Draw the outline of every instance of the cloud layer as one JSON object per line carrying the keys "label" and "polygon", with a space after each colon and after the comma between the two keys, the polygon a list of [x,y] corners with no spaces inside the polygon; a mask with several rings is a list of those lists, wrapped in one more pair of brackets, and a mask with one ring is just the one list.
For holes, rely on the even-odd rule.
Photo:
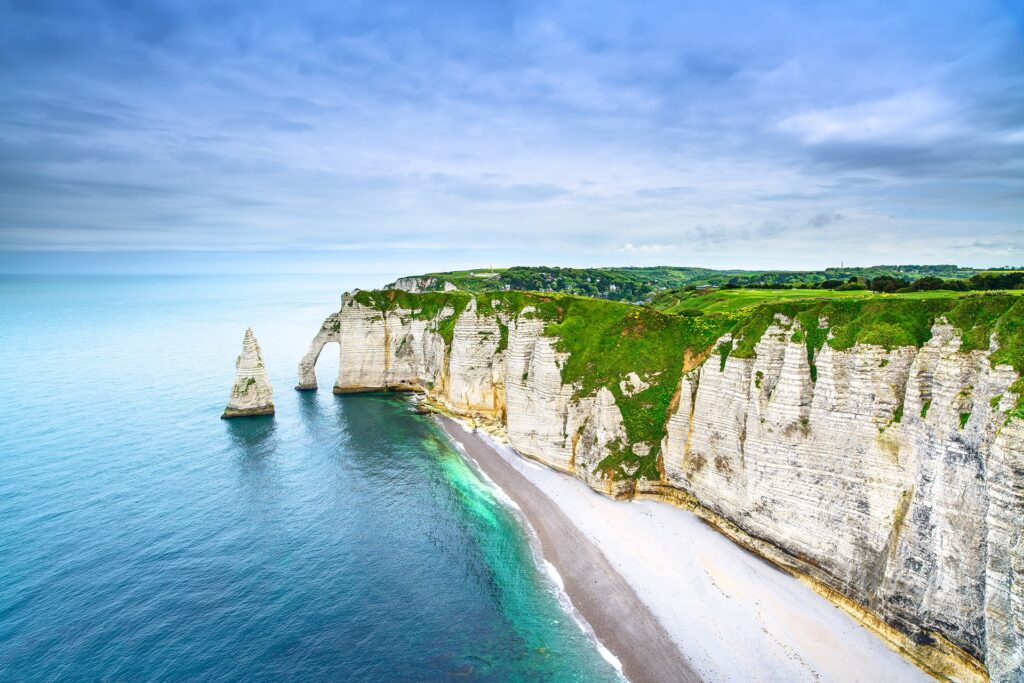
{"label": "cloud layer", "polygon": [[27,0],[0,4],[0,235],[1,266],[24,253],[166,252],[173,255],[332,252],[331,268],[370,263],[447,266],[541,262],[571,264],[659,263],[791,267],[902,261],[997,265],[1024,261],[1024,14],[1008,3],[982,1],[931,3],[731,3],[456,2],[436,3],[324,2],[54,2]]}

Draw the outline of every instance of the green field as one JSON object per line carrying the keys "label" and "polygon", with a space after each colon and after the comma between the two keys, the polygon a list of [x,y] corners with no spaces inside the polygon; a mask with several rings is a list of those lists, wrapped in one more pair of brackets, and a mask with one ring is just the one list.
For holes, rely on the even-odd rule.
{"label": "green field", "polygon": [[[716,289],[690,292],[676,291],[666,292],[654,298],[650,305],[662,312],[670,314],[734,312],[762,304],[804,301],[811,299],[861,299],[874,300],[955,298],[965,296],[966,293],[943,290],[901,294],[880,294],[868,291],[842,291],[819,289],[779,289],[775,290],[755,289]],[[1024,296],[1024,290],[1009,290],[1001,293]]]}
{"label": "green field", "polygon": [[728,290],[711,290],[687,292],[673,291],[658,296],[651,302],[651,306],[665,313],[674,314],[699,311],[706,313],[734,312],[763,303],[795,301],[818,298],[870,298],[876,295],[871,292],[861,291],[838,292],[834,290],[814,289],[803,290],[791,289],[770,290],[754,289],[732,289]]}

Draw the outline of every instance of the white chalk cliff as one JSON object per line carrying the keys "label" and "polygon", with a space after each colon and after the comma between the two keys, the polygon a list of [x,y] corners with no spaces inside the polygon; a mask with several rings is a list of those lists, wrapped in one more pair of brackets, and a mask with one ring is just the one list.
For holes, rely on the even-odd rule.
{"label": "white chalk cliff", "polygon": [[241,351],[236,362],[236,376],[228,402],[222,417],[227,418],[274,414],[273,393],[259,345],[250,327],[245,334]]}
{"label": "white chalk cliff", "polygon": [[[426,320],[398,307],[384,313],[345,294],[340,311],[327,318],[299,366],[299,389],[316,388],[314,365],[325,344],[337,341],[342,356],[335,391],[414,390],[451,412],[501,427],[512,447],[527,456],[574,475],[607,495],[657,498],[690,507],[729,536],[808,582],[935,676],[952,680],[1024,681],[1024,420],[1006,417],[1018,398],[1010,388],[1018,376],[1009,365],[990,365],[988,351],[961,351],[958,330],[939,319],[922,348],[860,345],[839,352],[825,344],[815,358],[816,378],[811,375],[806,344],[796,341],[799,323],[779,314],[757,343],[754,358],[717,357],[684,373],[667,420],[659,480],[613,481],[594,471],[614,443],[645,452],[651,444],[629,444],[620,409],[608,388],[580,398],[574,386],[562,383],[564,355],[528,308],[516,315],[471,300],[455,322],[449,345],[438,329],[455,312],[449,308]],[[623,395],[644,391],[656,378],[628,373],[621,378]]]}
{"label": "white chalk cliff", "polygon": [[[426,276],[420,277],[402,277],[386,286],[390,289],[396,289],[405,291],[411,293],[419,293],[429,291],[437,284],[437,278]],[[440,287],[441,291],[454,291],[458,288],[449,281],[443,281]]]}

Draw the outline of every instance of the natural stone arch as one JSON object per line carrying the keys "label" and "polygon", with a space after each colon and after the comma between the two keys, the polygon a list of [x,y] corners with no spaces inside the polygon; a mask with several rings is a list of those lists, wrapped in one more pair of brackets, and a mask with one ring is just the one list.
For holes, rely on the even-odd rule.
{"label": "natural stone arch", "polygon": [[312,341],[308,350],[298,365],[298,384],[295,389],[302,391],[318,389],[315,367],[321,353],[326,345],[330,343],[338,343],[339,358],[341,353],[340,312],[331,315],[324,322],[321,328]]}

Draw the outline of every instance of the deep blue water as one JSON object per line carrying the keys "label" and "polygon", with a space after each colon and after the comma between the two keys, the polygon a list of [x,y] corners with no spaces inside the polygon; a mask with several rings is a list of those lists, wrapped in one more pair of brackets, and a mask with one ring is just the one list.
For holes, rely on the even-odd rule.
{"label": "deep blue water", "polygon": [[[338,361],[326,352],[318,372],[322,389],[316,394],[294,392],[296,363],[325,315],[336,309],[341,289],[364,284],[351,278],[5,278],[0,278],[0,604],[0,680],[559,680],[613,680],[615,674],[560,605],[553,587],[535,565],[530,546],[513,513],[504,508],[429,419],[416,415],[402,398],[379,395],[336,397],[329,392]],[[245,327],[253,325],[274,383],[276,417],[220,421]]]}

